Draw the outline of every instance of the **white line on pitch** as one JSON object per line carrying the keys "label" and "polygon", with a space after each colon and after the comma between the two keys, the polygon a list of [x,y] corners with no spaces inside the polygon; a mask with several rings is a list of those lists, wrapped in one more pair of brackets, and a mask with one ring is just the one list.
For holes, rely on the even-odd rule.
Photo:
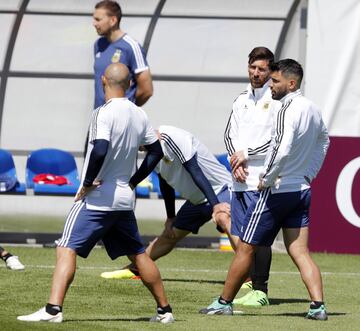
{"label": "white line on pitch", "polygon": [[[174,268],[164,268],[160,267],[160,270],[166,272],[181,272],[204,273],[212,273],[220,274],[228,273],[226,269],[222,270],[204,269],[196,269]],[[360,272],[322,272],[322,275],[331,276],[339,275],[341,276],[360,277]],[[116,270],[116,267],[100,266],[78,266],[77,268],[81,270]],[[27,267],[28,268],[49,269],[54,269],[55,265],[25,265],[25,271]],[[270,271],[271,274],[295,275],[299,275],[299,272],[293,271],[295,272],[287,271]],[[0,268],[5,268],[5,265],[0,265]]]}

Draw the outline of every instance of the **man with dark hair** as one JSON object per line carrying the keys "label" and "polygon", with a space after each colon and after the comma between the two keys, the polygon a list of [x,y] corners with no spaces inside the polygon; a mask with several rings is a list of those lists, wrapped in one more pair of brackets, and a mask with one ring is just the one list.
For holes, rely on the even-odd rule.
{"label": "man with dark hair", "polygon": [[[77,255],[86,258],[97,242],[101,239],[111,259],[126,255],[138,268],[142,280],[153,296],[157,304],[157,313],[150,321],[166,324],[174,321],[171,308],[167,300],[158,268],[145,252],[137,226],[134,210],[134,187],[150,173],[163,156],[160,143],[144,111],[125,98],[125,92],[128,86],[129,71],[124,64],[117,63],[109,65],[102,79],[107,103],[95,110],[89,130],[89,147],[85,160],[81,185],[75,198],[75,202],[66,220],[62,237],[58,242],[56,263],[49,300],[46,306],[30,315],[18,316],[18,320],[29,322],[38,322],[42,321],[59,323],[63,321],[62,307],[67,291],[75,276]],[[135,172],[137,153],[139,146],[145,146],[148,152],[139,169]]]}
{"label": "man with dark hair", "polygon": [[95,82],[95,108],[104,105],[104,91],[103,93],[101,78],[107,66],[112,63],[123,63],[128,67],[130,74],[130,85],[126,93],[127,98],[140,107],[153,95],[153,88],[151,75],[148,64],[145,57],[144,51],[137,41],[120,29],[120,23],[122,16],[121,6],[115,1],[105,0],[96,4],[93,16],[93,24],[100,37],[95,43],[94,48],[94,54],[95,60],[94,64]]}
{"label": "man with dark hair", "polygon": [[[234,102],[232,111],[224,135],[226,149],[230,158],[230,164],[232,168],[233,178],[232,213],[232,221],[231,231],[233,235],[240,237],[240,223],[254,195],[256,195],[259,172],[264,163],[271,136],[272,113],[280,107],[280,103],[272,100],[269,87],[270,67],[275,59],[273,54],[267,47],[255,47],[248,56],[248,75],[250,83],[247,88]],[[255,254],[250,274],[252,283],[252,290],[242,297],[234,300],[234,303],[254,307],[269,305],[268,295],[268,281],[272,255],[270,247],[259,247]]]}
{"label": "man with dark hair", "polygon": [[224,288],[219,300],[199,312],[206,314],[223,314],[232,315],[232,301],[246,277],[251,264],[252,257],[258,245],[270,246],[282,227],[285,245],[289,254],[299,270],[308,291],[311,301],[306,318],[317,320],[327,320],[327,315],[323,299],[323,288],[320,270],[311,257],[308,249],[309,213],[311,196],[310,189],[310,184],[320,169],[326,154],[329,144],[329,140],[327,130],[323,122],[320,111],[311,101],[302,96],[300,88],[303,72],[300,64],[291,59],[286,59],[272,65],[272,69],[270,86],[272,98],[281,102],[282,106],[274,118],[271,141],[266,157],[265,163],[260,172],[258,187],[258,193],[251,202],[241,223],[240,239],[235,256],[230,266]]}

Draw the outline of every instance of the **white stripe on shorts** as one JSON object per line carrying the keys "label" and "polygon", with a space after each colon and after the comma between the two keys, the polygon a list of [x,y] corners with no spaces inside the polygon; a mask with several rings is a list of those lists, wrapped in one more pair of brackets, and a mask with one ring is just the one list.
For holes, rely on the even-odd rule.
{"label": "white stripe on shorts", "polygon": [[257,202],[254,210],[251,216],[247,227],[245,233],[243,240],[249,243],[252,239],[256,230],[257,226],[263,211],[265,209],[266,201],[269,195],[270,189],[271,188],[268,188],[263,191],[260,194],[259,200]]}
{"label": "white stripe on shorts", "polygon": [[82,201],[80,202],[76,202],[71,209],[65,223],[64,229],[61,240],[59,241],[58,246],[65,247],[66,247],[70,238],[72,230],[78,215],[85,203],[86,202]]}

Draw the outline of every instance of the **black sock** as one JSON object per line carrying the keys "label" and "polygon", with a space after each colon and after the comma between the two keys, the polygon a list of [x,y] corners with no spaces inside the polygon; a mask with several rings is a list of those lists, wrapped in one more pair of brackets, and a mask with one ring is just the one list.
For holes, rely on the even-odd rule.
{"label": "black sock", "polygon": [[60,312],[62,312],[62,306],[58,305],[54,305],[49,303],[47,303],[46,308],[46,312],[51,315],[55,315],[59,313]]}
{"label": "black sock", "polygon": [[255,290],[259,290],[267,294],[268,292],[268,284],[270,268],[272,257],[271,247],[259,246],[255,254],[254,259],[251,270],[251,276],[253,288]]}
{"label": "black sock", "polygon": [[127,268],[137,276],[141,276],[140,275],[137,269],[131,267]]}
{"label": "black sock", "polygon": [[224,299],[220,296],[218,300],[219,303],[225,305],[225,304],[229,304],[232,303],[232,300],[229,301]]}
{"label": "black sock", "polygon": [[7,259],[13,255],[9,253],[5,254],[7,255],[1,256],[1,259],[6,262]]}
{"label": "black sock", "polygon": [[325,303],[322,301],[312,301],[310,304],[310,309],[316,309],[321,308],[319,307]]}
{"label": "black sock", "polygon": [[170,305],[168,303],[168,305],[164,307],[158,306],[157,309],[158,314],[172,313],[172,309]]}

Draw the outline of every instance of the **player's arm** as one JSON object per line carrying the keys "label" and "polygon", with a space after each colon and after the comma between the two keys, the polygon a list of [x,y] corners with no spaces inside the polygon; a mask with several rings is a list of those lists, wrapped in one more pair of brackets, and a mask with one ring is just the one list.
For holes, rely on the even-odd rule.
{"label": "player's arm", "polygon": [[144,146],[147,151],[147,153],[144,159],[139,168],[131,178],[129,182],[130,187],[134,188],[152,172],[156,166],[163,156],[164,155],[160,144],[159,140],[156,140],[154,143],[147,145]]}
{"label": "player's arm", "polygon": [[224,136],[224,140],[227,151],[230,158],[230,165],[235,179],[241,182],[245,182],[248,173],[247,171],[248,149],[249,149],[244,140],[240,140],[238,134],[242,122],[241,109],[238,108],[239,98],[234,103],[225,131]]}
{"label": "player's arm", "polygon": [[322,165],[326,155],[330,142],[326,126],[325,125],[321,119],[321,126],[319,134],[317,139],[315,148],[313,153],[311,157],[311,162],[309,162],[309,167],[305,172],[305,178],[309,183],[309,185],[314,178],[315,178],[319,171]]}
{"label": "player's arm", "polygon": [[137,74],[136,74],[135,78],[137,85],[137,87],[135,97],[135,101],[136,105],[140,106],[144,105],[147,101],[153,94],[153,86],[151,73],[149,69],[146,70],[141,72]]}
{"label": "player's arm", "polygon": [[264,188],[273,186],[275,183],[283,167],[292,148],[295,128],[294,127],[295,124],[294,119],[290,112],[285,112],[286,107],[284,110],[279,112],[275,121],[275,125],[272,130],[272,137],[270,145],[269,150],[266,157],[264,168],[260,175],[260,181],[259,186],[260,190]]}
{"label": "player's arm", "polygon": [[86,173],[82,186],[76,196],[75,201],[81,200],[85,195],[93,189],[101,184],[100,182],[95,180],[102,166],[106,156],[109,144],[109,141],[102,139],[98,139],[93,141],[93,148],[91,152]]}
{"label": "player's arm", "polygon": [[164,200],[166,210],[167,218],[165,222],[165,226],[164,235],[172,239],[175,235],[172,228],[173,223],[175,219],[176,214],[175,211],[175,191],[173,187],[169,185],[163,177],[159,174],[158,173],[160,190]]}

